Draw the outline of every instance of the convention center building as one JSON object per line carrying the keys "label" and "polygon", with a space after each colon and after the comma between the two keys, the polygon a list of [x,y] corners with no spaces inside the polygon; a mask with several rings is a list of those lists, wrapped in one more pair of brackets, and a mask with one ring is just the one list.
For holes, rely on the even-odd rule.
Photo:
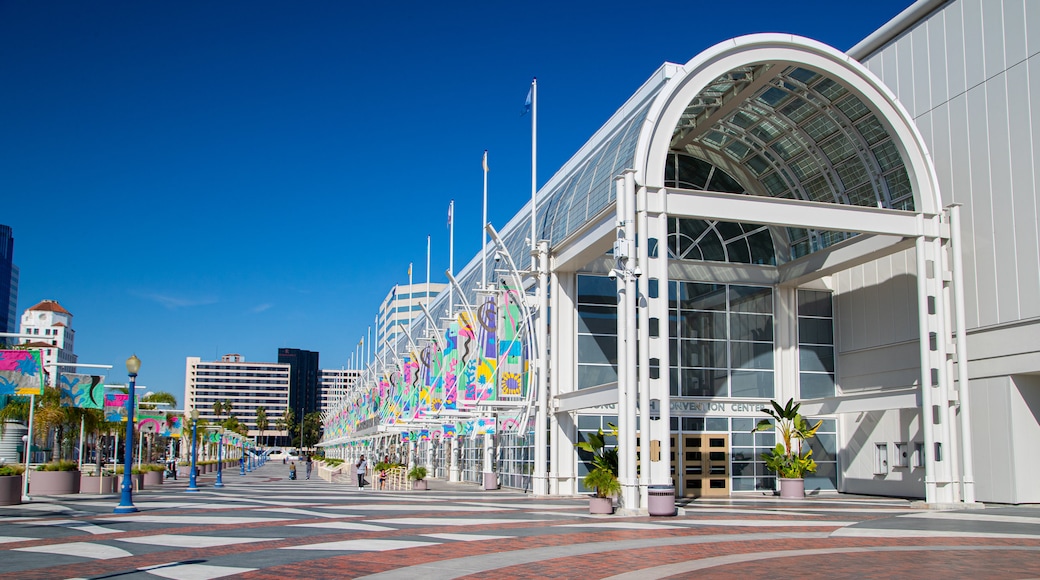
{"label": "convention center building", "polygon": [[383,344],[363,378],[325,417],[325,453],[350,459],[361,454],[427,466],[434,478],[524,489],[541,496],[587,493],[582,480],[592,458],[575,445],[602,429],[619,456],[620,502],[626,509],[645,509],[649,492],[669,486],[678,498],[772,493],[779,483],[760,457],[780,440],[774,431],[753,431],[771,401],[795,401],[811,421],[823,420],[811,445],[818,470],[805,478],[805,493],[847,493],[919,498],[931,504],[1040,502],[1040,231],[1037,192],[1040,137],[1040,4],[1026,0],[919,0],[847,53],[805,37],[758,33],[721,42],[682,64],[664,63],[506,225],[486,228],[492,244],[462,268],[397,341]]}

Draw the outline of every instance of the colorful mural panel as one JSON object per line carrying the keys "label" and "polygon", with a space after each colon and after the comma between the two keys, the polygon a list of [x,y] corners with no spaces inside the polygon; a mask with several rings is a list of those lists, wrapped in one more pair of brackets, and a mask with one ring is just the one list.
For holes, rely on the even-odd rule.
{"label": "colorful mural panel", "polygon": [[40,352],[36,350],[0,350],[0,395],[16,395],[20,396],[43,395],[44,378]]}

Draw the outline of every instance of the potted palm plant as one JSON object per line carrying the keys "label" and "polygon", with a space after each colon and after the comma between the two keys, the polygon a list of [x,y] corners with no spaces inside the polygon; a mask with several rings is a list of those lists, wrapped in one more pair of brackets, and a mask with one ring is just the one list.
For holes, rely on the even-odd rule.
{"label": "potted palm plant", "polygon": [[[613,498],[621,492],[621,486],[618,477],[618,451],[617,447],[608,448],[606,444],[606,435],[602,429],[598,429],[596,433],[588,433],[586,441],[577,442],[576,447],[581,450],[591,454],[592,467],[583,480],[586,487],[595,489],[595,495],[590,498],[590,514],[613,514]],[[617,427],[612,424],[608,424],[612,431],[612,436],[617,437]]]}
{"label": "potted palm plant", "polygon": [[75,461],[59,460],[39,465],[31,475],[29,481],[30,490],[33,495],[54,495],[75,494],[79,493],[80,481],[80,472]]}
{"label": "potted palm plant", "polygon": [[410,470],[408,474],[409,479],[413,480],[413,489],[418,490],[427,490],[428,488],[427,482],[425,479],[427,475],[427,471],[426,467],[417,465]]}
{"label": "potted palm plant", "polygon": [[817,466],[810,448],[803,451],[802,443],[813,437],[821,425],[822,420],[811,426],[799,412],[800,403],[796,404],[792,398],[782,407],[775,401],[770,401],[771,408],[760,409],[772,419],[762,419],[751,432],[775,430],[780,432],[781,440],[772,450],[761,455],[768,468],[780,477],[780,498],[785,499],[798,499],[804,497],[804,474],[815,472]]}

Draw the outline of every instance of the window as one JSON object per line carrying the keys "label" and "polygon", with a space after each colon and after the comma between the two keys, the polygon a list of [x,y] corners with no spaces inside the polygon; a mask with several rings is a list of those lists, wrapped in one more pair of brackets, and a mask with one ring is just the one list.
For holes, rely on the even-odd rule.
{"label": "window", "polygon": [[617,297],[616,282],[606,277],[579,275],[577,286],[578,292],[577,303],[578,325],[578,389],[587,388],[617,381],[618,352],[617,347]]}
{"label": "window", "polygon": [[770,398],[774,395],[773,293],[771,288],[691,282],[673,282],[669,284],[670,302],[671,395],[688,397],[741,397]]}
{"label": "window", "polygon": [[836,396],[835,377],[835,361],[832,296],[830,292],[809,290],[798,290],[798,338],[800,395],[803,400]]}

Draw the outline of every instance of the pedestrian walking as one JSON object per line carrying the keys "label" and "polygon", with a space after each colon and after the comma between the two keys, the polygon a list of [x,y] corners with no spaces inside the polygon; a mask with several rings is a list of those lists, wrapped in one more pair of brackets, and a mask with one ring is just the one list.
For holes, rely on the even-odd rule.
{"label": "pedestrian walking", "polygon": [[306,479],[310,479],[311,474],[312,470],[312,459],[309,454],[306,459],[305,470],[306,468]]}
{"label": "pedestrian walking", "polygon": [[296,467],[295,462],[294,462],[290,464],[289,469],[289,479],[291,480],[295,480],[296,478]]}
{"label": "pedestrian walking", "polygon": [[365,475],[367,471],[367,462],[364,455],[361,455],[359,459],[356,464],[358,483],[359,490],[363,490],[365,481]]}

